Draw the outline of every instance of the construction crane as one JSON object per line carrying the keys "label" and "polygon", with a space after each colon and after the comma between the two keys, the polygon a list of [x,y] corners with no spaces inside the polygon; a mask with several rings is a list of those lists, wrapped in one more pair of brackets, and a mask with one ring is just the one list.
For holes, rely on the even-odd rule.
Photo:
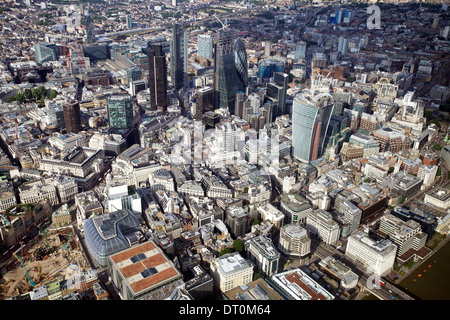
{"label": "construction crane", "polygon": [[68,248],[70,241],[72,233],[73,232],[70,232],[68,241],[67,242],[63,247],[64,251],[65,250]]}
{"label": "construction crane", "polygon": [[215,14],[214,16],[222,25],[222,29],[224,30],[228,28],[227,18],[225,21],[225,25]]}
{"label": "construction crane", "polygon": [[11,251],[12,253],[20,263],[25,272],[26,277],[27,281],[27,287],[29,290],[28,286],[34,287],[36,284],[30,277],[24,263],[23,262],[20,256],[15,253]]}

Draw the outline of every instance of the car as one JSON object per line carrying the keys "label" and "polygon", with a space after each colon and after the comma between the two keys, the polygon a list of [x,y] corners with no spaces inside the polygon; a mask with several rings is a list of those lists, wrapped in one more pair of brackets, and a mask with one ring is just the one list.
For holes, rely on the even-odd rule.
{"label": "car", "polygon": [[389,293],[392,293],[392,290],[389,289],[389,291],[388,289]]}

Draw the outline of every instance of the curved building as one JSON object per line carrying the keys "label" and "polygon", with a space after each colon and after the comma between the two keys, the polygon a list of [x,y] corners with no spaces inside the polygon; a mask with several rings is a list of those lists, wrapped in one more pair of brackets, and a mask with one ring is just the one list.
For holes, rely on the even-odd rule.
{"label": "curved building", "polygon": [[108,214],[92,217],[84,221],[84,230],[86,242],[90,253],[93,257],[100,265],[105,267],[107,264],[107,258],[111,255],[126,249],[139,242],[139,235],[141,234],[140,223],[139,219],[135,216],[131,210],[125,209]]}
{"label": "curved building", "polygon": [[299,257],[307,255],[310,251],[311,245],[311,241],[308,235],[307,230],[299,225],[295,224],[289,224],[283,226],[280,231],[280,237],[278,247],[280,251],[289,256],[295,256]]}
{"label": "curved building", "polygon": [[333,110],[333,97],[328,93],[321,93],[314,95],[308,92],[304,92],[296,96],[293,103],[292,118],[292,146],[293,156],[303,162],[308,163],[321,157],[323,153],[325,139],[330,120]]}
{"label": "curved building", "polygon": [[236,86],[237,91],[245,92],[245,90],[248,85],[248,66],[246,50],[244,43],[242,39],[238,38],[234,44],[235,66],[236,64],[237,80]]}

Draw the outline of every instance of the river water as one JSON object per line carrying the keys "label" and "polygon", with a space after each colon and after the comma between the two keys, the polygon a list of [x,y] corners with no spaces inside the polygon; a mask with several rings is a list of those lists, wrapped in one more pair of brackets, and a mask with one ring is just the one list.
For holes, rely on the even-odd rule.
{"label": "river water", "polygon": [[426,260],[415,270],[403,280],[399,283],[399,287],[403,288],[417,298],[424,300],[450,300],[450,270],[449,266],[450,262],[450,242],[447,242],[444,246]]}
{"label": "river water", "polygon": [[[416,299],[427,300],[450,300],[450,270],[449,266],[450,262],[450,241],[449,241],[435,253],[426,260],[417,268],[397,285],[397,286]],[[379,299],[371,294],[363,299],[365,300],[377,300]]]}

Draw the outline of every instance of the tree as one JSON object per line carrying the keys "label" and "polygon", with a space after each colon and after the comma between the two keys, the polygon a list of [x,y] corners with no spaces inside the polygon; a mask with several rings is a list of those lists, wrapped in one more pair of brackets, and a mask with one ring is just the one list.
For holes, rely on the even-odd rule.
{"label": "tree", "polygon": [[24,94],[20,93],[16,93],[15,98],[15,100],[19,102],[20,103],[24,103],[25,101]]}
{"label": "tree", "polygon": [[435,143],[433,147],[434,147],[434,149],[438,151],[441,150],[442,150],[442,145],[438,143]]}
{"label": "tree", "polygon": [[24,92],[24,97],[26,101],[28,101],[32,99],[32,91],[28,88],[26,88]]}
{"label": "tree", "polygon": [[11,102],[16,101],[15,96],[9,96],[7,100],[7,103],[13,103]]}
{"label": "tree", "polygon": [[230,248],[225,248],[219,252],[219,257],[226,254],[234,252],[234,249]]}
{"label": "tree", "polygon": [[235,251],[240,253],[244,251],[244,246],[243,242],[239,239],[235,239],[237,240],[234,240],[233,245],[233,249],[234,247]]}
{"label": "tree", "polygon": [[253,280],[256,280],[260,278],[264,278],[264,272],[263,274],[262,270],[257,271],[259,272],[254,273]]}
{"label": "tree", "polygon": [[40,100],[40,105],[41,107],[45,106],[45,95],[41,95]]}
{"label": "tree", "polygon": [[262,222],[257,218],[253,218],[255,219],[252,219],[251,224],[252,225],[258,225]]}
{"label": "tree", "polygon": [[55,97],[59,94],[58,93],[56,90],[52,89],[49,94],[48,98],[51,99],[57,98]]}

